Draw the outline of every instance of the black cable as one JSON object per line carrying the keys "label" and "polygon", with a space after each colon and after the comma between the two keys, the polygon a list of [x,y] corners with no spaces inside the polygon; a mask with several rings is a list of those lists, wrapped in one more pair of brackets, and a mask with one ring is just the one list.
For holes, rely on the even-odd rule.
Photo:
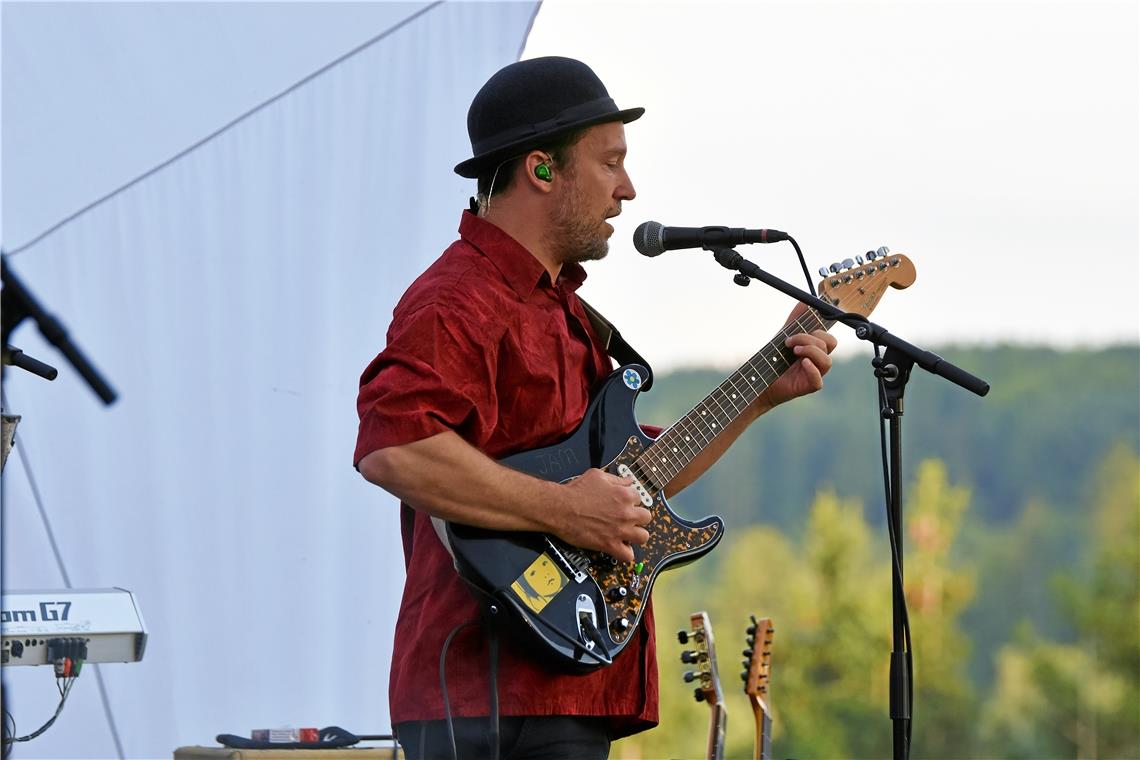
{"label": "black cable", "polygon": [[53,225],[27,242],[5,253],[9,255],[15,255],[35,245],[64,226],[182,158],[302,86],[395,32],[442,4],[445,0],[437,0],[304,77],[280,92],[255,106],[173,156],[139,175],[130,181],[90,203]]}
{"label": "black cable", "polygon": [[[446,655],[453,639],[463,628],[479,622],[478,620],[469,620],[458,625],[448,634],[441,650],[439,670],[441,690],[444,704],[449,741],[453,760],[458,760],[453,723],[446,681]],[[426,742],[421,741],[421,755],[424,751]]]}
{"label": "black cable", "polygon": [[500,752],[499,704],[498,685],[498,660],[499,644],[498,635],[492,623],[489,619],[485,624],[488,639],[490,706],[489,726],[492,752],[491,756],[492,760],[499,760]]}
{"label": "black cable", "polygon": [[805,258],[800,247],[793,237],[789,235],[788,239],[793,246],[798,256],[807,284],[808,290],[813,296],[817,295],[815,290],[813,281],[806,264]]}
{"label": "black cable", "polygon": [[3,730],[2,753],[0,756],[6,760],[12,749],[12,744],[16,731],[16,725],[14,717],[5,705],[3,709],[3,717],[4,721]]}
{"label": "black cable", "polygon": [[[61,697],[60,701],[52,717],[43,725],[38,729],[30,734],[22,737],[4,738],[5,750],[5,754],[10,751],[12,744],[16,742],[27,742],[39,736],[52,726],[60,714],[63,708],[75,679],[71,678],[68,679],[60,679],[60,681],[67,680],[65,687],[57,680],[57,689],[59,690]],[[13,718],[12,722],[14,734],[15,723]]]}

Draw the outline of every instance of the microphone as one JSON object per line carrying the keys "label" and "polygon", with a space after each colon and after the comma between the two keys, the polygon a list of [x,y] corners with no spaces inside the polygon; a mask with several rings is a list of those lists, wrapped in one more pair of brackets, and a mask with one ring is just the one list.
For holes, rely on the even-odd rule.
{"label": "microphone", "polygon": [[666,227],[655,221],[647,221],[638,226],[634,232],[633,238],[634,246],[639,253],[650,257],[657,256],[667,250],[709,247],[729,247],[740,244],[761,243],[770,243],[789,240],[788,234],[777,230],[767,229],[758,229],[730,228],[719,226],[708,226],[699,228],[681,227]]}

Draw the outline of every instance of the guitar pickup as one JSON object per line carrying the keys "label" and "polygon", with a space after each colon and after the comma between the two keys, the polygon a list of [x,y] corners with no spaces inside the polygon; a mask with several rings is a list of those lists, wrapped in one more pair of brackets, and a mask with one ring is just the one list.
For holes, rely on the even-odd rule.
{"label": "guitar pickup", "polygon": [[618,465],[618,475],[631,481],[643,505],[650,509],[654,506],[654,501],[653,497],[637,478],[629,467],[625,464]]}

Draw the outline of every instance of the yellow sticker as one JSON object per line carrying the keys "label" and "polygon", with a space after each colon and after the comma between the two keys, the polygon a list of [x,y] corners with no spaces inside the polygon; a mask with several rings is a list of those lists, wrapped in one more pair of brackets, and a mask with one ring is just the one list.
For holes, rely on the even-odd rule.
{"label": "yellow sticker", "polygon": [[568,583],[568,579],[550,557],[543,552],[511,585],[511,589],[526,606],[536,614],[540,613]]}

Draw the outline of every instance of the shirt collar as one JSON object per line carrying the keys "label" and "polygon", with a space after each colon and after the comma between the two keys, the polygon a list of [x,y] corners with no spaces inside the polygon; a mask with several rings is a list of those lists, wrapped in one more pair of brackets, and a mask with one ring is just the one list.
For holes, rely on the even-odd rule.
{"label": "shirt collar", "polygon": [[[526,301],[537,286],[550,287],[550,280],[546,269],[530,251],[499,227],[469,211],[465,210],[462,214],[459,230],[460,237],[473,246],[491,261],[500,272],[510,287]],[[586,271],[578,263],[569,263],[562,266],[559,278],[560,283],[571,290],[576,290],[586,279]]]}

